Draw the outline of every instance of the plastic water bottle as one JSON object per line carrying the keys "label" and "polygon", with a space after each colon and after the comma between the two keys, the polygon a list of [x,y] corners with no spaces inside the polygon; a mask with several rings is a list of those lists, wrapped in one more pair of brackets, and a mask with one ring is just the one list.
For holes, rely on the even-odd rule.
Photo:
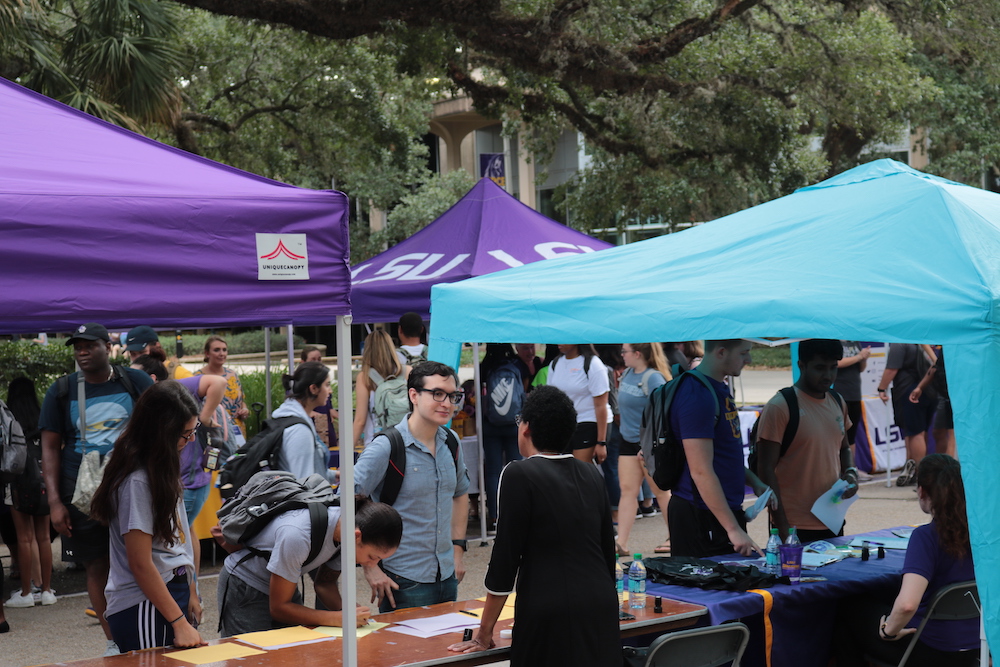
{"label": "plastic water bottle", "polygon": [[633,609],[638,609],[645,608],[646,604],[646,570],[642,562],[642,554],[634,554],[634,559],[629,568],[628,574],[629,580],[629,607]]}
{"label": "plastic water bottle", "polygon": [[783,574],[788,574],[791,584],[794,585],[800,583],[801,573],[801,560],[802,546],[797,534],[796,527],[792,526],[789,530],[789,534],[785,542],[785,546],[790,546],[797,547],[799,552],[799,563],[798,567],[787,567],[783,570]]}
{"label": "plastic water bottle", "polygon": [[779,576],[781,575],[780,547],[781,541],[778,528],[770,528],[770,536],[766,545],[765,551],[766,561],[766,569],[767,573]]}
{"label": "plastic water bottle", "polygon": [[622,566],[619,561],[619,556],[616,554],[615,561],[615,569],[616,587],[618,598],[619,609],[622,608],[624,601],[624,581],[625,575],[623,571]]}

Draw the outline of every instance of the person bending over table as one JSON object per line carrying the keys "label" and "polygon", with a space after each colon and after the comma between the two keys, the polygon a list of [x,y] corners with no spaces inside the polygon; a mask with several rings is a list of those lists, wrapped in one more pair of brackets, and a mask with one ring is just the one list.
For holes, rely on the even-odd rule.
{"label": "person bending over table", "polygon": [[510,463],[500,477],[497,533],[485,583],[488,593],[480,627],[474,639],[449,646],[450,651],[472,653],[494,647],[494,627],[507,598],[517,586],[515,609],[516,627],[512,642],[510,660],[512,667],[531,665],[560,665],[614,667],[622,664],[617,598],[614,578],[615,546],[610,507],[603,481],[596,467],[564,453],[576,429],[576,413],[570,398],[555,386],[542,386],[527,395],[518,423],[519,450],[527,459]]}
{"label": "person bending over table", "polygon": [[[291,510],[276,517],[245,546],[255,549],[255,553],[244,547],[232,552],[226,559],[218,580],[219,630],[221,637],[294,625],[318,625],[342,627],[350,618],[345,619],[341,611],[342,601],[337,585],[340,575],[341,509],[338,505],[328,508],[329,519],[324,546],[316,558],[307,563],[311,542],[309,509]],[[402,519],[393,507],[358,496],[356,500],[356,563],[360,565],[375,564],[394,553],[402,537]],[[298,578],[318,568],[313,584],[317,597],[329,611],[307,608],[297,587]],[[371,610],[365,606],[357,606],[355,621],[358,626],[366,624]],[[221,539],[221,531],[217,525],[211,530],[225,548],[232,548]]]}
{"label": "person bending over table", "polygon": [[[931,454],[921,460],[916,473],[918,498],[921,510],[933,516],[931,522],[914,530],[910,538],[904,563],[901,589],[891,606],[887,601],[865,598],[848,599],[841,603],[834,642],[838,667],[851,667],[864,664],[864,655],[868,654],[886,662],[898,663],[925,613],[928,602],[939,589],[950,584],[974,579],[964,488],[958,461],[944,454]],[[965,667],[979,664],[979,619],[962,621],[928,621],[906,665],[914,667]]]}

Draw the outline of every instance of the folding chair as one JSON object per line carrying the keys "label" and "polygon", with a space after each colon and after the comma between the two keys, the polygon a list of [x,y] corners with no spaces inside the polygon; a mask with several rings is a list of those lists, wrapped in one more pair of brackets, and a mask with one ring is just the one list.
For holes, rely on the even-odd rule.
{"label": "folding chair", "polygon": [[981,618],[980,603],[976,582],[972,580],[948,585],[939,589],[928,604],[926,613],[906,650],[897,665],[893,665],[872,657],[866,656],[870,663],[883,667],[904,667],[908,660],[925,626],[929,620],[966,620],[974,618]]}
{"label": "folding chair", "polygon": [[697,628],[664,634],[653,641],[649,647],[645,667],[718,667],[732,663],[732,667],[738,667],[749,638],[749,630],[744,623],[728,623],[721,625]]}

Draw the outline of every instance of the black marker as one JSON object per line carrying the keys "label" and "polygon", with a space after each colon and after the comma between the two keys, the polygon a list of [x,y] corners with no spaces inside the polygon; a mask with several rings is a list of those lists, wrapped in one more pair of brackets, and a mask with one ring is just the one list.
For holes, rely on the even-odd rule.
{"label": "black marker", "polygon": [[459,613],[461,613],[478,618],[479,616],[478,614],[471,611],[465,610],[459,610]]}
{"label": "black marker", "polygon": [[654,613],[662,613],[663,609],[662,608],[662,598],[658,596],[654,598]]}

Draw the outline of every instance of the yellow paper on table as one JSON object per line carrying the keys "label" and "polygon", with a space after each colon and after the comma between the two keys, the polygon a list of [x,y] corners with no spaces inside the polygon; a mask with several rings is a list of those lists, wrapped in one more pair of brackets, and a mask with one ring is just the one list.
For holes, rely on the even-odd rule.
{"label": "yellow paper on table", "polygon": [[[364,637],[378,630],[388,626],[389,623],[373,622],[364,626],[357,628],[357,638]],[[333,637],[343,637],[343,628],[330,626],[320,626],[315,628],[315,631]]]}
{"label": "yellow paper on table", "polygon": [[322,640],[329,640],[329,636],[301,626],[294,626],[285,628],[241,634],[233,636],[237,640],[267,649],[280,648],[296,644],[309,643]]}
{"label": "yellow paper on table", "polygon": [[178,660],[198,665],[263,654],[264,651],[235,643],[227,642],[214,645],[183,650],[164,654],[164,657],[172,658]]}
{"label": "yellow paper on table", "polygon": [[[513,607],[515,602],[516,597],[516,593],[511,593],[507,598],[504,605],[506,607]],[[484,596],[485,597],[475,598],[479,601],[485,602],[488,599]]]}

